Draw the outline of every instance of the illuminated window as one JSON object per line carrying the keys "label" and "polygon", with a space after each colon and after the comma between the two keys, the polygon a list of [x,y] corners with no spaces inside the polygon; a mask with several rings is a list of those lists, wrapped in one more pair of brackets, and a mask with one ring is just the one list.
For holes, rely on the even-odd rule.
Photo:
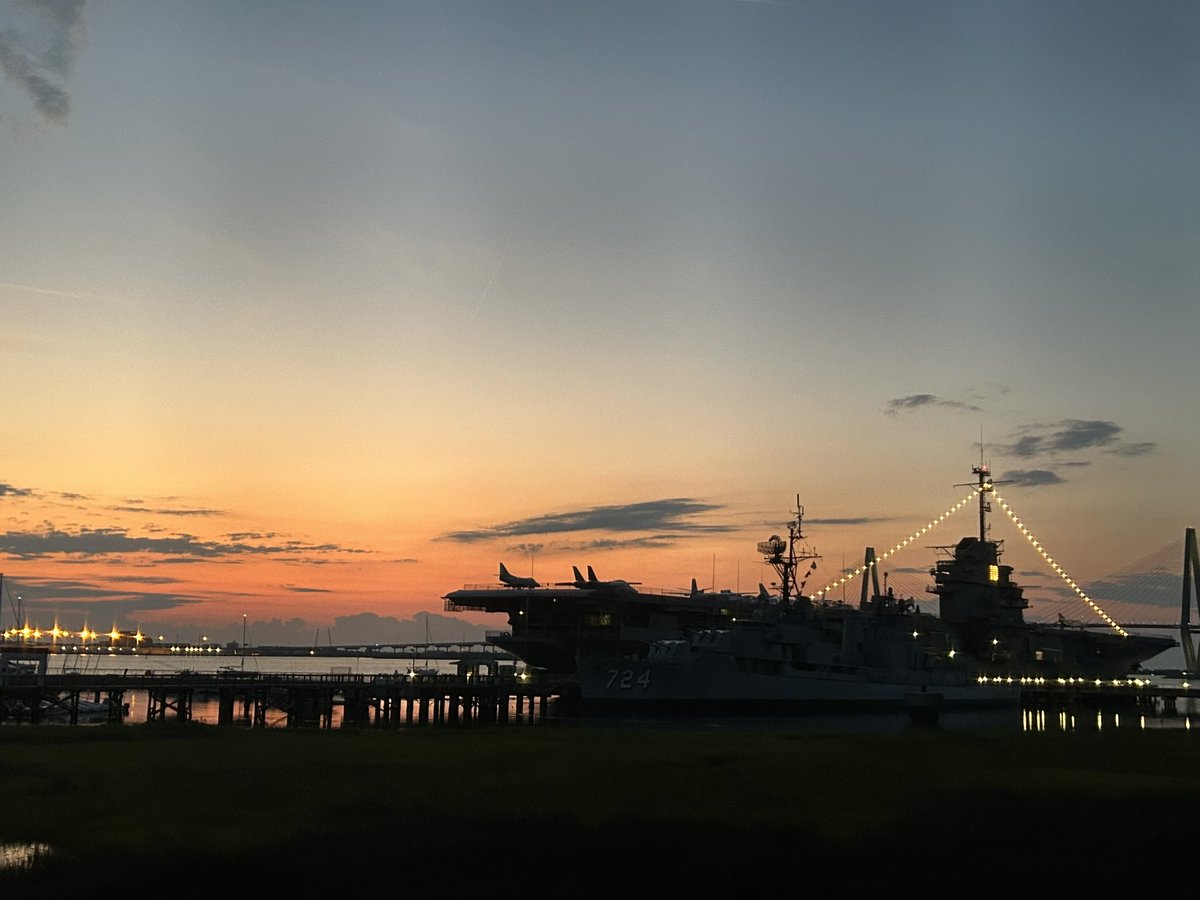
{"label": "illuminated window", "polygon": [[999,567],[996,565],[989,565],[988,570],[988,574],[990,582],[998,582],[999,576]]}

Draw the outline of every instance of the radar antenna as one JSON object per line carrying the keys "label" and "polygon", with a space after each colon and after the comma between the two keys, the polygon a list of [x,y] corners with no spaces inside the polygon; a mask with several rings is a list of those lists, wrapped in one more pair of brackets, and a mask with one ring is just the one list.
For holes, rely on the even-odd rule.
{"label": "radar antenna", "polygon": [[[797,541],[803,541],[805,536],[802,531],[803,507],[797,494],[795,518],[788,523],[788,536],[786,540],[777,534],[757,544],[757,549],[780,576],[780,603],[785,606],[790,605],[793,599],[793,592],[798,600],[800,596],[801,583],[798,587],[796,574],[799,561],[820,559],[819,555],[806,547],[797,548]],[[816,567],[815,560],[811,567]]]}

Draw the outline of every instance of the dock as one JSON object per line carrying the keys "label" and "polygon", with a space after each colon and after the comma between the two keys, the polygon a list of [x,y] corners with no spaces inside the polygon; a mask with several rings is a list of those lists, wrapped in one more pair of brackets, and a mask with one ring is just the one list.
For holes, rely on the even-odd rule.
{"label": "dock", "polygon": [[138,691],[146,695],[146,722],[190,722],[197,701],[217,701],[217,725],[264,727],[272,710],[285,727],[365,727],[392,728],[415,725],[481,725],[530,720],[545,715],[552,699],[561,695],[564,685],[552,677],[483,673],[468,668],[458,673],[431,675],[338,673],[300,674],[225,671],[217,673],[181,672],[33,674],[0,682],[0,721],[64,721],[70,725],[99,718],[111,724],[123,724],[131,714],[128,698]]}

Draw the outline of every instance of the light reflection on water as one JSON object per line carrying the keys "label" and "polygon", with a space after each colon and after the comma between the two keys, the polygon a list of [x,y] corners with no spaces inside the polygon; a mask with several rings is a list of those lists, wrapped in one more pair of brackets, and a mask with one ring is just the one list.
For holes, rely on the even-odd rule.
{"label": "light reflection on water", "polygon": [[[146,674],[217,673],[225,672],[255,674],[279,673],[309,675],[349,674],[354,675],[403,677],[412,670],[436,669],[440,674],[455,674],[458,669],[456,661],[412,658],[301,656],[241,656],[222,654],[157,654],[60,653],[51,656],[47,668],[49,674],[83,673]],[[215,725],[219,722],[219,701],[215,695],[196,693],[192,697],[190,722]],[[147,722],[149,698],[145,690],[127,691],[121,701],[127,706],[124,725],[141,725]],[[526,703],[518,714],[514,700],[509,707],[510,722],[525,723],[540,719],[540,715]],[[265,711],[265,727],[286,727],[287,712],[273,708]],[[80,709],[79,725],[105,724],[108,712],[99,709],[90,714]],[[235,708],[234,726],[250,727],[250,710],[239,701]],[[334,704],[329,728],[341,727],[343,719],[342,705]],[[42,720],[47,724],[66,723],[66,715],[56,714]],[[401,720],[400,727],[423,727],[415,715],[411,726]],[[171,711],[166,714],[166,722],[175,722],[175,713]]]}
{"label": "light reflection on water", "polygon": [[[51,674],[75,672],[162,673],[239,671],[249,673],[403,675],[411,669],[429,667],[448,674],[458,671],[455,661],[366,657],[281,657],[178,654],[169,655],[63,654],[52,655],[48,669]],[[601,727],[700,728],[706,730],[740,730],[842,733],[894,732],[921,728],[904,713],[886,714],[759,716],[704,716],[584,715],[562,712],[552,700],[545,716],[525,706],[519,718],[514,704],[509,706],[510,721],[519,723],[538,722],[568,726]],[[1043,708],[968,711],[943,710],[935,727],[946,730],[1017,730],[1027,732],[1100,732],[1113,729],[1177,729],[1190,731],[1194,725],[1200,726],[1200,700],[1181,699],[1174,714],[1161,709],[1130,707],[1120,710]],[[216,725],[219,713],[216,696],[194,696],[190,721]],[[124,723],[131,725],[146,724],[148,697],[145,691],[131,691],[124,697],[129,709]],[[267,710],[266,727],[284,727],[288,720],[283,710]],[[330,728],[342,725],[342,707],[335,704]],[[240,702],[236,708],[235,724],[249,726]],[[410,726],[401,720],[400,727],[426,727],[415,719]],[[1157,683],[1172,685],[1179,681],[1162,677]],[[107,716],[99,715],[89,721],[103,724]]]}
{"label": "light reflection on water", "polygon": [[52,849],[49,844],[33,842],[31,843],[22,843],[0,844],[0,870],[20,870],[32,868],[36,863],[47,861],[52,854]]}
{"label": "light reflection on water", "polygon": [[1191,708],[1175,713],[1164,713],[1156,711],[1144,711],[1134,708],[1124,709],[1092,709],[1088,708],[1070,709],[1030,709],[1022,710],[1021,730],[1028,732],[1102,732],[1108,730],[1174,730],[1191,731],[1194,725],[1200,727],[1200,711]]}

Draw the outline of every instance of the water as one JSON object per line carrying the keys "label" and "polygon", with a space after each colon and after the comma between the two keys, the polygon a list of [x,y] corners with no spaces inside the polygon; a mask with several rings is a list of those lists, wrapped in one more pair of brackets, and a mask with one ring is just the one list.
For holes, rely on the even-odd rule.
{"label": "water", "polygon": [[[374,657],[241,656],[214,653],[134,655],[101,653],[85,654],[61,653],[50,657],[48,673],[181,673],[189,671],[215,674],[227,670],[250,673],[404,675],[410,668],[427,666],[447,675],[457,673],[457,663],[451,660],[385,659]],[[563,710],[552,701],[544,715],[524,709],[519,717],[515,706],[509,706],[510,721],[587,728],[652,728],[666,730],[755,731],[840,734],[901,732],[929,726],[916,726],[907,714],[700,716],[584,715]],[[1200,731],[1200,699],[1180,700],[1175,714],[1132,708],[1100,711],[1047,709],[956,710],[942,711],[935,728],[972,731],[1076,732],[1124,729],[1175,729]],[[196,696],[193,700],[192,722],[215,725],[218,720],[217,698]],[[126,694],[129,709],[126,725],[146,724],[148,697],[143,690]],[[281,709],[267,711],[266,727],[284,727],[287,718]],[[1153,675],[1153,683],[1178,687],[1180,679]],[[334,706],[333,728],[341,725],[341,706]],[[104,722],[104,717],[97,714],[92,723]]]}
{"label": "water", "polygon": [[[51,656],[47,669],[48,674],[101,673],[136,675],[146,673],[163,674],[241,672],[248,673],[280,673],[306,675],[347,674],[369,676],[380,675],[403,676],[413,668],[432,668],[443,674],[457,674],[457,661],[369,657],[289,656],[242,656],[215,653],[143,654],[94,653],[90,654],[60,653]],[[193,696],[191,722],[216,725],[220,714],[216,696]],[[149,700],[146,691],[130,691],[124,699],[128,707],[124,725],[146,724]],[[285,727],[287,715],[281,710],[267,710],[265,721],[266,727]],[[85,713],[81,709],[80,724],[102,724],[106,719],[106,713],[98,710],[85,722]],[[334,706],[332,728],[341,726],[341,706]],[[527,708],[519,721],[528,721],[530,714]],[[51,717],[46,724],[56,724]],[[509,713],[516,715],[515,707]]]}
{"label": "water", "polygon": [[306,656],[260,656],[249,654],[243,657],[237,655],[208,653],[152,654],[61,653],[51,655],[47,670],[51,674],[72,673],[121,673],[136,674],[148,671],[167,674],[188,672],[215,673],[227,670],[248,672],[310,674],[352,673],[366,675],[404,673],[411,667],[433,667],[444,673],[457,672],[456,661],[399,658]]}
{"label": "water", "polygon": [[993,731],[1041,733],[1056,732],[1098,732],[1121,729],[1174,729],[1200,732],[1200,707],[1186,708],[1181,704],[1176,715],[1149,714],[1131,710],[1079,711],[1072,713],[1054,709],[943,710],[934,725],[916,724],[907,713],[834,715],[830,714],[739,716],[645,716],[593,715],[575,718],[556,715],[553,710],[547,720],[589,728],[650,728],[687,731],[769,732],[795,734],[866,734],[899,733],[937,729],[948,731],[982,732]]}

